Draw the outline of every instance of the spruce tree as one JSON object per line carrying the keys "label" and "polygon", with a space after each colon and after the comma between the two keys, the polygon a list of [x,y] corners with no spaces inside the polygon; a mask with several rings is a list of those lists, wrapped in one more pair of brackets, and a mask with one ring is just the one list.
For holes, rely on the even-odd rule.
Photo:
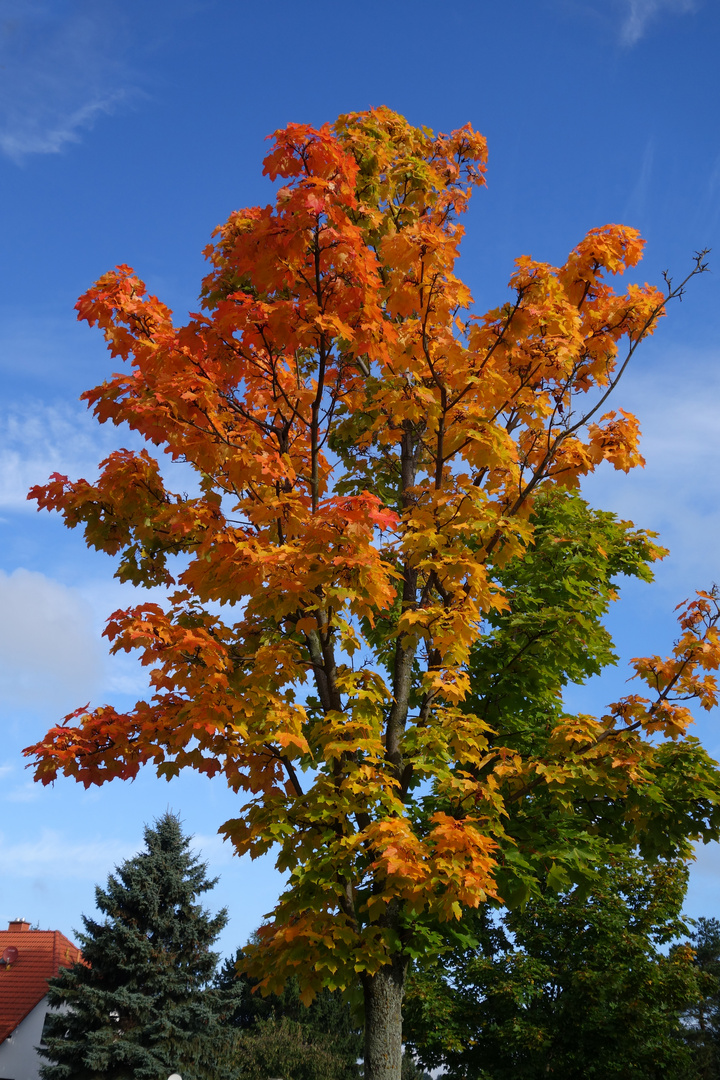
{"label": "spruce tree", "polygon": [[41,1067],[42,1080],[165,1080],[172,1072],[180,1072],[185,1080],[195,1080],[206,1073],[202,1059],[212,1060],[213,1048],[222,1046],[225,1030],[221,1025],[222,995],[208,986],[215,973],[219,956],[210,949],[228,920],[225,909],[213,917],[196,901],[217,883],[206,876],[206,865],[192,855],[177,816],[167,813],[144,831],[145,850],[121,864],[104,889],[96,887],[96,904],[105,921],[83,917],[84,931],[78,935],[84,961],[63,969],[49,983],[49,1003],[55,1008],[66,1006],[67,1011],[48,1015],[42,1052],[50,1063]]}

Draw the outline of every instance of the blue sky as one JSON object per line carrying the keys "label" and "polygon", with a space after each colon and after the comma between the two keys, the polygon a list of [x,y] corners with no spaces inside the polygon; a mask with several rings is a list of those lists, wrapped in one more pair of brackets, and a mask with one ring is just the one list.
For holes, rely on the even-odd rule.
{"label": "blue sky", "polygon": [[[47,0],[0,0],[0,175],[3,248],[0,258],[0,367],[4,388],[0,425],[0,922],[19,915],[69,934],[93,908],[93,886],[139,847],[143,824],[170,807],[178,811],[220,883],[210,899],[228,906],[232,920],[220,943],[226,953],[246,940],[274,899],[278,883],[270,863],[232,860],[215,830],[238,806],[221,785],[188,775],[166,785],[149,775],[88,792],[65,779],[43,790],[24,774],[20,751],[69,710],[90,701],[129,704],[143,691],[144,677],[131,660],[109,660],[99,637],[106,615],[129,600],[107,559],[85,550],[81,536],[25,503],[26,489],[55,471],[88,476],[119,436],[96,426],[76,399],[112,369],[100,334],[74,322],[74,300],[102,273],[121,261],[132,265],[181,320],[197,303],[203,248],[214,226],[240,206],[269,201],[270,187],[260,173],[266,135],[290,121],[319,124],[344,112],[386,103],[417,123],[446,131],[469,121],[490,140],[489,186],[472,200],[460,269],[482,311],[502,301],[515,256],[559,262],[591,227],[617,221],[640,228],[648,243],[639,278],[658,283],[662,269],[684,275],[697,248],[716,247],[715,273],[696,280],[630,369],[616,401],[641,417],[647,467],[628,476],[603,470],[586,485],[590,499],[659,532],[672,551],[653,584],[627,587],[611,621],[623,658],[671,648],[674,606],[718,577],[720,410],[720,67],[720,10],[714,0],[487,0],[324,2],[253,4],[236,0]],[[689,913],[719,916],[720,855],[716,844],[698,854],[688,901]],[[572,696],[573,706],[595,712],[626,689],[624,666]],[[701,718],[697,730],[714,756],[720,756],[720,729],[716,715]]]}

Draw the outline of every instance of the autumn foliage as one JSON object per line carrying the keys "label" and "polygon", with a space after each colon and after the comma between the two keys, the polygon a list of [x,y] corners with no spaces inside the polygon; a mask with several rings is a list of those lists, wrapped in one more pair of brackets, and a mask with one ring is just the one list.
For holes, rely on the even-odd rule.
{"label": "autumn foliage", "polygon": [[[151,694],[126,715],[109,706],[75,712],[30,750],[44,784],[62,772],[88,785],[133,776],[147,762],[168,778],[187,766],[223,779],[246,798],[238,817],[222,826],[239,854],[273,851],[290,881],[262,935],[257,970],[271,990],[299,970],[306,992],[376,974],[395,956],[433,947],[465,907],[508,898],[514,889],[512,816],[542,794],[571,819],[575,793],[613,804],[648,781],[654,767],[652,734],[676,739],[687,730],[687,697],[708,708],[716,701],[712,671],[719,663],[716,599],[704,593],[682,610],[682,636],[671,659],[638,659],[635,673],[650,689],[617,702],[604,717],[563,716],[545,727],[535,746],[512,744],[471,706],[471,659],[488,632],[488,618],[512,609],[499,575],[532,545],[536,497],[552,488],[572,489],[604,460],[625,471],[642,462],[636,418],[604,404],[630,358],[679,290],[632,284],[617,293],[608,279],[639,263],[643,245],[637,231],[614,224],[590,231],[560,267],[522,257],[515,264],[508,301],[482,315],[473,314],[469,289],[455,274],[467,199],[485,181],[486,141],[469,127],[438,137],[384,108],[346,116],[318,130],[295,123],[276,133],[264,170],[279,185],[273,204],[234,212],[205,252],[211,266],[202,288],[202,310],[181,327],[127,265],[104,275],[78,302],[79,318],[100,327],[122,371],[83,395],[100,422],[124,423],[195,473],[194,493],[170,492],[150,450],[113,452],[94,482],[56,475],[30,496],[84,529],[88,544],[117,557],[120,580],[167,589],[166,603],[144,603],[111,615],[106,632],[114,651],[138,651],[149,672]],[[539,874],[560,873],[564,850],[540,846]]]}

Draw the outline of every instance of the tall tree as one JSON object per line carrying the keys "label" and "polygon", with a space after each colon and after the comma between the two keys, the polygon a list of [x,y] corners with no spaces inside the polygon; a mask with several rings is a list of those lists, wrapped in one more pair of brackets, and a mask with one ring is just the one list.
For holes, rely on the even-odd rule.
{"label": "tall tree", "polygon": [[720,921],[715,918],[699,918],[690,936],[690,940],[699,981],[700,997],[686,1012],[683,1018],[685,1039],[691,1049],[699,1080],[720,1080]]}
{"label": "tall tree", "polygon": [[[88,544],[119,557],[120,579],[169,589],[167,604],[145,603],[112,616],[106,630],[115,650],[138,650],[151,671],[152,695],[125,715],[108,706],[74,714],[32,749],[39,779],[49,783],[60,770],[88,784],[133,775],[147,761],[166,777],[187,766],[215,775],[249,796],[240,816],[222,827],[240,854],[276,850],[290,882],[247,963],[269,991],[298,973],[306,995],[360,980],[364,989],[367,1080],[399,1080],[401,1065],[401,1004],[408,957],[442,947],[449,924],[490,897],[513,896],[516,842],[506,829],[507,807],[532,809],[547,788],[565,822],[575,813],[563,790],[614,806],[614,821],[634,830],[637,814],[625,811],[624,796],[657,772],[657,737],[682,735],[691,715],[671,694],[714,701],[707,669],[718,665],[715,601],[704,594],[688,608],[674,656],[637,663],[654,696],[626,698],[601,719],[562,716],[535,748],[514,749],[464,704],[470,688],[467,664],[493,613],[508,607],[497,572],[531,543],[533,502],[543,488],[574,485],[604,459],[623,471],[641,462],[635,417],[602,409],[638,346],[685,286],[632,286],[616,294],[605,278],[638,264],[643,244],[635,230],[615,225],[592,230],[559,267],[521,257],[511,278],[511,300],[479,317],[470,314],[470,292],[454,273],[462,231],[459,221],[473,189],[484,184],[486,141],[469,127],[437,137],[384,108],[341,117],[331,129],[292,125],[277,133],[264,170],[282,181],[273,205],[238,211],[216,232],[199,312],[182,328],[126,265],[102,277],[78,303],[79,317],[102,327],[112,354],[131,366],[84,395],[100,420],[126,424],[196,471],[197,494],[172,494],[148,450],[111,453],[96,483],[56,476],[31,496],[85,530]],[[520,869],[520,886],[559,873],[571,850],[558,845],[557,856]],[[711,807],[695,829],[718,833]],[[688,824],[668,814],[669,839]]]}
{"label": "tall tree", "polygon": [[206,867],[191,854],[178,818],[168,812],[144,832],[145,850],[119,866],[104,888],[96,887],[96,905],[105,918],[102,922],[83,916],[84,932],[78,935],[84,958],[49,981],[49,1003],[53,1007],[67,1006],[67,1012],[49,1013],[42,1053],[51,1063],[41,1067],[42,1080],[125,1080],[130,1074],[138,1080],[163,1080],[174,1071],[191,1080],[202,1074],[202,1056],[212,1060],[213,1050],[226,1041],[221,1021],[222,997],[209,988],[219,956],[210,949],[228,919],[225,909],[212,918],[196,901],[216,883],[206,877]]}
{"label": "tall tree", "polygon": [[549,890],[497,921],[486,910],[473,916],[476,946],[452,951],[440,964],[412,977],[408,988],[406,1038],[427,1066],[445,1065],[449,1080],[545,1080],[548,1076],[570,1080],[701,1080],[681,1033],[681,1014],[700,1000],[701,992],[692,950],[685,944],[666,954],[662,949],[688,932],[680,914],[687,884],[687,869],[683,861],[655,862],[624,856],[597,872],[592,887],[558,894]]}

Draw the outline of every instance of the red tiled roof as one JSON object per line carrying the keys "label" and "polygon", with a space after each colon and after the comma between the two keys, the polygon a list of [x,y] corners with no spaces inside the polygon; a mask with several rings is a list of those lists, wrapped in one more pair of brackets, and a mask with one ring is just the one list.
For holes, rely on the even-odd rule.
{"label": "red tiled roof", "polygon": [[0,957],[8,946],[14,946],[18,953],[16,962],[8,966],[0,964],[0,1044],[4,1041],[47,993],[47,980],[58,973],[60,966],[66,967],[81,959],[80,950],[75,946],[59,931],[19,930],[0,931]]}

